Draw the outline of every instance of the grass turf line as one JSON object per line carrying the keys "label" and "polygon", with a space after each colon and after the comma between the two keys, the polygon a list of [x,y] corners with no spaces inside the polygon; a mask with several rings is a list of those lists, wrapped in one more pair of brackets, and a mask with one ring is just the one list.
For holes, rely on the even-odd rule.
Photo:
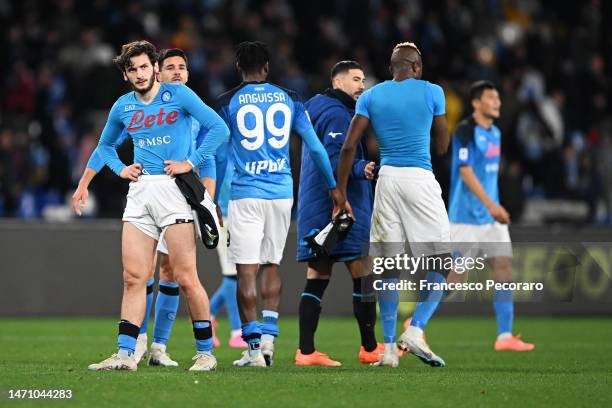
{"label": "grass turf line", "polygon": [[[215,373],[192,373],[185,371],[191,364],[194,348],[191,326],[186,319],[178,319],[167,349],[180,365],[177,369],[140,366],[137,372],[89,372],[86,365],[102,360],[114,352],[116,339],[116,319],[0,319],[0,392],[0,406],[110,406],[164,407],[181,404],[240,406],[374,406],[469,406],[516,405],[529,406],[610,406],[612,379],[612,318],[518,318],[514,328],[525,333],[526,340],[536,342],[536,351],[529,353],[493,352],[492,348],[495,332],[495,319],[446,317],[434,318],[427,329],[428,340],[433,350],[444,358],[448,367],[436,369],[424,365],[412,356],[402,357],[399,369],[367,367],[357,363],[358,331],[353,318],[322,318],[316,338],[317,349],[344,363],[341,368],[294,367],[292,363],[297,344],[297,320],[280,316],[281,334],[277,342],[274,367],[262,370],[231,367],[231,362],[240,357],[240,351],[227,347],[228,324],[221,320],[217,332],[223,346],[215,351],[220,365]],[[72,389],[75,397],[70,401],[16,401],[7,399],[7,389]]]}

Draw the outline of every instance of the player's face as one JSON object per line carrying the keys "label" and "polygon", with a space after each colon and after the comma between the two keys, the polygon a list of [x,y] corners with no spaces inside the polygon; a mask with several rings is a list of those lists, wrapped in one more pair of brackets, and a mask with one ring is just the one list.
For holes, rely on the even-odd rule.
{"label": "player's face", "polygon": [[362,94],[365,89],[365,76],[362,70],[358,69],[349,69],[346,73],[338,75],[336,79],[336,86],[350,96],[355,100]]}
{"label": "player's face", "polygon": [[187,69],[187,65],[184,59],[180,56],[174,56],[165,59],[161,67],[159,75],[160,82],[176,82],[185,84],[188,80],[188,76],[189,72]]}
{"label": "player's face", "polygon": [[500,115],[501,101],[498,91],[494,89],[486,89],[482,94],[480,99],[475,101],[475,109],[479,111],[483,116],[495,119],[499,118]]}
{"label": "player's face", "polygon": [[131,66],[127,67],[124,73],[124,79],[130,82],[135,92],[143,94],[147,93],[153,86],[155,82],[155,78],[157,71],[157,66],[152,64],[149,58],[145,53],[131,58],[130,57]]}

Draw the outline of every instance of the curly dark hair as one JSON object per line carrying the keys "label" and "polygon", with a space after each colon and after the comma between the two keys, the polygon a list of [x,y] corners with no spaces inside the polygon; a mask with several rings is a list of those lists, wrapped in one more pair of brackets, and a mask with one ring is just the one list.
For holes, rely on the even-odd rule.
{"label": "curly dark hair", "polygon": [[116,56],[113,61],[123,73],[132,66],[131,58],[140,55],[145,54],[149,57],[151,64],[155,64],[158,59],[158,54],[156,46],[145,40],[131,42],[122,46],[120,55]]}

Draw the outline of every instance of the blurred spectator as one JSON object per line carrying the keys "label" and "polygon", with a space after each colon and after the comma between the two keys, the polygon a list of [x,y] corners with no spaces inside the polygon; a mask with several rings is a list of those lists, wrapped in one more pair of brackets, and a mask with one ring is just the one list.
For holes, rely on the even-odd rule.
{"label": "blurred spectator", "polygon": [[[530,198],[582,200],[589,208],[589,222],[610,221],[612,178],[610,66],[605,58],[612,53],[605,35],[604,1],[556,2],[541,0],[466,2],[455,0],[360,0],[322,1],[273,0],[191,1],[132,0],[126,3],[109,0],[76,1],[72,0],[0,0],[0,44],[6,59],[0,68],[0,214],[4,216],[40,217],[46,206],[61,204],[70,193],[95,144],[111,104],[127,89],[111,60],[123,43],[145,37],[160,47],[182,47],[189,54],[191,87],[210,105],[216,96],[240,83],[234,68],[233,47],[242,40],[261,40],[269,43],[273,58],[271,80],[298,91],[305,99],[329,86],[329,68],[340,59],[355,59],[365,67],[368,87],[388,78],[388,57],[393,46],[400,41],[415,41],[423,52],[425,78],[445,87],[450,130],[471,111],[466,92],[472,80],[487,79],[497,82],[502,98],[502,115],[498,123],[504,137],[500,188],[504,201],[516,223]],[[98,197],[99,215],[117,217],[121,212],[126,184],[104,170],[92,185],[93,196]],[[434,158],[438,178],[446,191],[448,158]],[[129,153],[130,145],[120,149]]]}

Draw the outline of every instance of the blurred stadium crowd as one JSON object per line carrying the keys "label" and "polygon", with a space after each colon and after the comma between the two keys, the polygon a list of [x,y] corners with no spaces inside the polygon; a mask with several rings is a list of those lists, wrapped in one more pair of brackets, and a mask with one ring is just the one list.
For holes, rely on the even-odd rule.
{"label": "blurred stadium crowd", "polygon": [[[499,125],[503,136],[502,199],[515,221],[539,222],[555,220],[546,210],[558,208],[557,218],[590,223],[610,223],[612,216],[612,164],[611,63],[611,24],[605,24],[605,1],[564,2],[527,0],[493,0],[471,1],[447,0],[348,0],[320,1],[188,0],[80,1],[0,0],[0,41],[4,61],[0,68],[0,217],[62,218],[71,212],[65,205],[95,145],[110,106],[127,89],[111,60],[124,42],[146,37],[159,47],[178,47],[188,51],[191,87],[207,102],[239,82],[233,66],[234,47],[239,41],[259,39],[268,43],[272,51],[271,80],[292,89],[307,98],[328,87],[330,67],[340,59],[355,59],[365,66],[369,86],[389,78],[387,68],[390,51],[396,42],[414,40],[423,52],[425,79],[443,85],[447,100],[447,115],[451,130],[471,109],[466,97],[470,81],[487,78],[499,85],[503,104]],[[126,185],[106,169],[92,185],[98,216],[117,217],[121,214]],[[443,187],[448,184],[448,158],[436,159],[436,174]],[[525,213],[529,203],[543,203],[534,218]]]}

